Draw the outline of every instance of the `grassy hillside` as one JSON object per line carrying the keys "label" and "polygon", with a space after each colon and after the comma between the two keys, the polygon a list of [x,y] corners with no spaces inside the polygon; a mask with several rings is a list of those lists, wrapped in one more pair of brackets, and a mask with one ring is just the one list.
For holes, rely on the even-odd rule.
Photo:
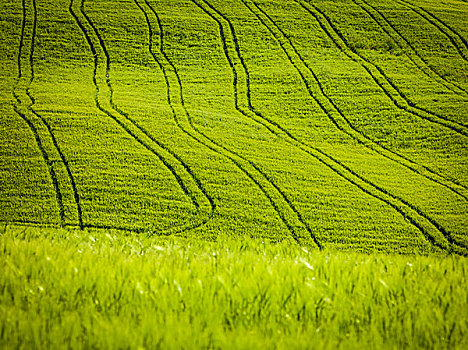
{"label": "grassy hillside", "polygon": [[0,0],[0,348],[176,348],[315,348],[462,349],[467,348],[468,156],[468,2],[462,0],[78,0]]}
{"label": "grassy hillside", "polygon": [[290,237],[303,245],[330,248],[408,253],[443,251],[467,254],[468,174],[467,170],[468,104],[468,23],[466,2],[348,0],[344,1],[229,1],[205,0],[162,1],[4,0],[0,6],[2,34],[1,53],[0,220],[4,222],[85,229],[96,228],[213,239],[220,234],[259,237],[275,241]]}

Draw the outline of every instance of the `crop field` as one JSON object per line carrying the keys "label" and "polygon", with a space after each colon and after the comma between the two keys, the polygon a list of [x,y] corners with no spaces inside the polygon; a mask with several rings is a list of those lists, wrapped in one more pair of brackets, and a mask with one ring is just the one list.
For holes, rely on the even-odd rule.
{"label": "crop field", "polygon": [[0,281],[0,348],[6,349],[278,349],[466,349],[468,345],[467,284],[468,258],[452,255],[442,259],[436,256],[370,255],[351,252],[337,252],[330,254],[302,248],[284,241],[274,244],[257,240],[224,237],[215,243],[193,238],[147,237],[92,233],[72,234],[64,230],[23,230],[6,229],[0,237]]}
{"label": "crop field", "polygon": [[437,251],[467,254],[468,196],[468,115],[468,85],[467,4],[459,1],[438,2],[374,1],[143,1],[86,1],[2,0],[1,171],[0,218],[3,222],[84,229],[99,228],[159,235],[178,235],[214,239],[220,234],[259,237],[274,241],[292,238],[300,244],[325,248],[421,253]]}
{"label": "crop field", "polygon": [[[337,254],[328,276],[343,261],[375,261],[358,253],[383,254],[375,269],[382,269],[381,258],[401,261],[396,274],[404,280],[407,254],[449,272],[446,289],[436,289],[434,299],[423,305],[442,311],[447,289],[451,300],[460,297],[460,308],[468,309],[466,262],[468,247],[468,1],[460,0],[0,0],[0,220],[1,230],[0,276],[0,299],[6,302],[0,317],[0,339],[12,347],[64,347],[85,342],[72,334],[88,331],[69,328],[70,339],[47,340],[48,327],[31,322],[32,338],[20,338],[27,326],[16,319],[18,341],[5,338],[18,306],[13,300],[27,300],[27,282],[14,284],[15,266],[38,256],[47,257],[40,246],[49,247],[65,262],[71,247],[67,234],[78,247],[87,246],[90,264],[101,260],[112,265],[114,248],[125,257],[126,249],[106,246],[99,258],[87,237],[113,237],[124,246],[142,238],[150,248],[153,240],[176,254],[210,254],[214,244],[228,244],[231,250],[250,241],[294,250],[277,253],[286,264],[295,262],[304,249],[325,266],[329,254]],[[405,334],[408,324],[389,329],[368,319],[366,333],[380,335],[376,342],[362,341],[354,313],[350,312],[343,328],[358,346],[398,348],[410,346],[443,348],[456,346],[468,333],[468,320],[452,311],[435,315],[444,328],[421,333],[422,316],[415,317],[412,331]],[[125,347],[187,347],[183,334],[180,343],[172,343],[163,337],[121,346]],[[237,332],[216,341],[203,332],[197,347],[226,347]],[[277,321],[271,329],[256,329],[266,338],[284,325]],[[372,270],[362,270],[359,279],[378,282]],[[314,330],[332,325],[333,313],[321,324],[316,317]],[[117,344],[90,342],[84,347],[115,348]],[[320,344],[334,349],[342,345],[336,338]],[[178,266],[185,263],[197,269],[202,262],[181,259]],[[195,245],[202,251],[178,247],[185,242]],[[131,254],[128,258],[136,268],[141,262]],[[43,319],[62,318],[51,311]],[[247,338],[238,347],[255,346]],[[237,329],[224,318],[224,329]],[[464,294],[449,287],[465,285]],[[255,254],[254,265],[267,261]],[[280,348],[292,346],[279,337]],[[160,263],[159,258],[147,254],[152,263]],[[19,253],[22,244],[30,259]],[[267,300],[283,301],[284,294]],[[168,242],[178,242],[176,248],[167,247]],[[49,272],[62,279],[56,268]],[[36,311],[23,310],[29,318]],[[295,286],[306,277],[299,274]],[[273,319],[281,316],[270,310]],[[251,307],[267,307],[260,302]]]}

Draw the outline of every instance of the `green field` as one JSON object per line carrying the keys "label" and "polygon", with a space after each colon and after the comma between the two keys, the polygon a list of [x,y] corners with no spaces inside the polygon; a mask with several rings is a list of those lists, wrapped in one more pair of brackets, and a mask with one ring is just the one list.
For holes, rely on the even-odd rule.
{"label": "green field", "polygon": [[2,284],[0,291],[0,348],[13,349],[302,349],[466,349],[468,342],[467,288],[468,266],[467,258],[455,256],[445,258],[397,255],[367,255],[356,253],[308,251],[288,242],[273,244],[256,240],[223,238],[214,243],[194,239],[130,236],[93,233],[71,234],[67,231],[46,230],[6,230],[0,238]]}
{"label": "green field", "polygon": [[[319,347],[462,348],[468,332],[468,284],[466,278],[468,247],[468,1],[462,0],[0,0],[0,220],[2,226],[0,265],[0,345],[13,348],[48,347],[114,348],[121,339],[123,348],[189,347],[189,337],[197,334],[196,348],[255,347],[269,339],[268,347],[300,348],[315,338]],[[134,282],[140,267],[146,284],[165,254],[174,255],[175,266],[162,264],[161,277],[176,281],[172,273],[182,274],[189,288],[196,288],[196,280],[211,286],[201,294],[192,290],[184,303],[193,303],[187,314],[181,313],[178,296],[159,306],[155,301],[159,292],[149,291],[148,299],[129,294],[121,301],[108,291],[123,288],[127,277]],[[323,266],[323,278],[333,277],[336,298],[303,290],[306,274],[296,269],[298,258]],[[230,292],[213,304],[216,271],[202,269],[217,260],[202,257],[229,247],[220,277]],[[311,320],[313,307],[326,297],[332,304],[323,308],[323,318]],[[171,342],[169,330],[150,336],[150,330],[170,322],[177,330]],[[380,273],[395,261],[392,290]],[[263,276],[270,264],[276,277],[259,285],[249,279]],[[353,293],[354,285],[374,291],[372,298],[363,300]],[[68,264],[87,267],[79,278],[60,268]],[[58,291],[40,296],[31,283],[48,275],[41,288]],[[67,296],[64,290],[73,289],[78,278],[84,295]],[[166,311],[167,319],[151,320],[149,310]],[[90,237],[114,237],[103,246],[90,243]],[[142,259],[133,249],[140,238],[145,248]],[[298,290],[288,305],[279,306],[289,291]],[[58,257],[53,269],[45,260],[52,251]],[[170,281],[159,296],[177,293]],[[295,319],[291,327],[279,319],[286,313]],[[407,261],[418,267],[407,281]],[[98,297],[109,303],[98,307],[91,302]],[[246,309],[248,317],[229,313]],[[152,248],[156,243],[163,246],[164,254]],[[272,294],[261,299],[263,286]],[[287,288],[277,288],[283,281],[291,281]],[[228,268],[232,258],[240,268]],[[434,266],[435,272],[428,273],[423,266]],[[251,244],[247,255],[239,248]],[[303,304],[305,319],[297,316]],[[83,249],[87,254],[76,256],[76,249]],[[440,289],[436,277],[445,276]],[[267,256],[260,254],[265,241]],[[252,273],[250,263],[260,268]],[[91,274],[92,266],[103,267]]]}

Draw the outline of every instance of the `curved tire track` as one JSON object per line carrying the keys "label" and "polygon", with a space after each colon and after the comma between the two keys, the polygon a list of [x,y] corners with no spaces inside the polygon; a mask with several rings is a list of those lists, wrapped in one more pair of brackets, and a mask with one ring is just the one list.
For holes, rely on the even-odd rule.
{"label": "curved tire track", "polygon": [[[34,78],[33,58],[37,19],[37,12],[35,0],[33,0],[33,20],[31,32],[28,66],[25,69],[22,57],[24,55],[27,16],[26,1],[22,0],[22,21],[20,38],[20,42],[17,55],[17,61],[18,75],[13,90],[13,95],[16,101],[13,106],[15,113],[25,121],[34,136],[37,145],[48,170],[54,189],[58,210],[59,222],[62,227],[66,227],[65,207],[63,201],[63,195],[55,167],[56,161],[52,158],[51,154],[54,150],[60,154],[61,152],[51,128],[44,118],[34,111],[33,106],[35,102],[33,97],[29,90]],[[24,73],[28,69],[29,79]]]}
{"label": "curved tire track", "polygon": [[[357,129],[334,102],[332,98],[326,93],[320,80],[313,70],[302,57],[290,39],[272,19],[272,18],[253,2],[252,3],[265,18],[273,24],[274,28],[269,28],[263,20],[259,16],[258,18],[270,31],[279,43],[291,64],[293,65],[299,74],[309,94],[321,108],[334,125],[341,131],[369,149],[373,150],[384,157],[397,163],[405,167],[411,171],[445,187],[466,200],[468,200],[468,189],[460,184],[439,174],[431,169],[412,160],[390,149],[375,142],[366,135]],[[271,29],[277,29],[276,35]],[[249,105],[251,109],[250,95],[249,97]],[[313,90],[317,91],[314,94]],[[237,50],[239,55],[241,53]]]}
{"label": "curved tire track", "polygon": [[[430,242],[441,249],[458,251],[460,250],[449,234],[437,223],[432,219],[426,215],[418,208],[413,206],[405,200],[391,194],[386,190],[372,183],[359,175],[351,169],[337,160],[320,150],[304,143],[298,139],[276,123],[271,123],[268,119],[264,118],[253,110],[249,93],[247,93],[247,104],[253,113],[251,115],[252,119],[262,124],[268,129],[297,147],[315,158],[336,173],[369,195],[382,201],[390,206],[411,222],[423,235]],[[233,42],[231,46],[236,47],[231,50],[237,53],[237,63],[233,62],[233,57],[228,58],[235,77],[239,77],[240,72],[236,72],[236,67],[242,67],[246,76],[245,81],[247,85],[247,89],[250,90],[249,85],[248,72],[241,56],[235,33],[234,28],[228,19],[215,9],[211,5],[207,4],[211,10],[226,22],[229,26]],[[223,47],[227,56],[229,56],[226,40],[227,39],[223,38]],[[203,0],[205,4],[208,1]],[[322,108],[324,106],[319,103]]]}
{"label": "curved tire track", "polygon": [[462,58],[466,61],[468,61],[468,44],[466,40],[456,31],[446,23],[427,10],[419,6],[417,6],[407,1],[401,0],[396,0],[396,2],[401,4],[410,9],[416,13],[439,30],[443,34],[447,37]]}
{"label": "curved tire track", "polygon": [[[81,20],[73,8],[75,2],[71,0],[69,7],[69,11],[72,16],[83,33],[92,53],[94,62],[93,81],[96,90],[95,97],[95,103],[97,108],[103,113],[112,119],[140,144],[151,153],[156,156],[171,173],[184,193],[191,201],[196,208],[202,218],[194,222],[190,222],[180,226],[157,232],[157,234],[167,235],[194,229],[203,225],[210,220],[214,213],[215,205],[212,199],[205,191],[197,177],[193,174],[188,166],[179,157],[163,144],[150,135],[146,130],[139,125],[124,112],[117,108],[112,100],[113,92],[109,74],[110,68],[110,58],[102,38],[91,20],[87,15],[84,8],[84,0],[80,1],[79,12],[85,20]],[[91,36],[85,26],[85,22],[90,26],[95,36],[94,40],[97,44],[93,43]],[[114,228],[110,226],[98,225],[86,225],[86,227],[103,228]],[[105,58],[105,68],[99,62],[103,55]],[[108,97],[108,101],[103,100],[99,97],[105,93]],[[137,229],[131,229],[135,232],[142,231]],[[101,73],[105,78],[104,80],[99,74]],[[117,115],[111,112],[112,111],[117,112]]]}
{"label": "curved tire track", "polygon": [[[190,177],[187,182],[193,181],[197,189],[198,193],[194,194],[190,193],[186,193],[192,200],[194,205],[199,209],[200,205],[198,202],[208,201],[210,207],[209,212],[204,219],[200,222],[187,227],[184,231],[200,227],[207,223],[213,217],[216,206],[212,197],[207,192],[201,182],[186,163],[174,152],[168,147],[160,141],[155,138],[145,129],[141,126],[125,112],[120,109],[113,101],[113,97],[114,91],[111,84],[110,77],[110,57],[103,39],[96,27],[84,11],[84,4],[85,0],[82,0],[82,6],[79,8],[94,32],[99,41],[102,50],[106,58],[106,83],[110,92],[109,99],[110,105],[112,109],[120,114],[129,121],[160,148],[159,152],[162,153],[167,152],[169,155],[164,156],[160,154],[159,157],[164,164],[173,174],[185,193],[185,189],[190,190],[185,186],[183,181],[176,171],[174,165],[178,163],[184,168],[179,172],[183,173],[185,171]],[[167,159],[167,158],[171,159],[172,166]]]}
{"label": "curved tire track", "polygon": [[[253,162],[249,160],[212,139],[196,127],[185,105],[183,94],[183,87],[180,76],[175,66],[171,61],[164,50],[164,39],[161,21],[153,6],[146,0],[141,4],[136,0],[134,1],[146,18],[148,27],[150,32],[154,32],[152,28],[157,26],[160,35],[159,46],[157,52],[150,46],[150,52],[156,62],[163,72],[166,82],[168,103],[173,107],[176,122],[180,129],[192,138],[212,151],[219,154],[228,159],[257,186],[269,201],[281,220],[288,229],[294,239],[299,243],[304,239],[310,239],[310,229],[297,210],[292,203],[283,192],[262,169]],[[321,249],[322,247],[318,240],[313,242]],[[149,11],[145,10],[144,5],[147,7]],[[151,24],[156,22],[156,26]]]}
{"label": "curved tire track", "polygon": [[383,31],[400,47],[411,62],[424,74],[436,82],[444,86],[451,91],[466,98],[468,95],[468,91],[453,82],[449,81],[432,68],[429,64],[426,59],[423,58],[405,37],[387,18],[384,14],[365,0],[352,0],[355,4],[363,9]]}
{"label": "curved tire track", "polygon": [[348,42],[326,14],[316,6],[310,3],[306,3],[302,0],[293,0],[302,7],[316,20],[323,31],[332,41],[339,50],[348,57],[362,66],[368,73],[379,87],[392,102],[396,107],[422,119],[441,125],[463,136],[468,137],[468,126],[463,123],[456,122],[438,114],[418,106],[409,99],[393,82],[384,72],[380,67],[373,63],[368,59],[359,54],[349,46]]}
{"label": "curved tire track", "polygon": [[34,19],[29,60],[31,76],[28,86],[26,89],[26,94],[29,98],[31,102],[29,108],[31,112],[39,118],[46,127],[53,144],[66,171],[71,187],[71,191],[73,194],[74,205],[76,206],[78,225],[81,230],[84,228],[82,217],[82,212],[80,200],[75,180],[66,157],[62,151],[50,125],[45,118],[40,115],[34,108],[35,103],[35,99],[30,91],[30,87],[33,83],[35,78],[34,65],[34,57],[35,41],[37,25],[37,11],[36,0],[32,0],[33,2]]}

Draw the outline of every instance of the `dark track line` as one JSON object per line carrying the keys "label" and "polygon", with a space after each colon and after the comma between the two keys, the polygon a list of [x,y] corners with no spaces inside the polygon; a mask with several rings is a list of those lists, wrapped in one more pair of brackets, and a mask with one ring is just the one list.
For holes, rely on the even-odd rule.
{"label": "dark track line", "polygon": [[65,156],[60,147],[51,127],[47,121],[34,109],[35,99],[30,91],[30,87],[33,83],[35,78],[34,67],[34,53],[35,43],[37,24],[37,13],[36,0],[32,0],[33,2],[34,19],[29,60],[31,77],[27,88],[26,89],[26,94],[31,101],[31,105],[28,107],[30,111],[40,119],[46,127],[53,144],[59,155],[62,162],[65,167],[67,173],[72,187],[73,197],[77,206],[77,210],[78,222],[80,229],[83,229],[82,211],[79,196],[77,189],[76,183],[71,171],[68,161]]}
{"label": "dark track line", "polygon": [[30,91],[30,88],[34,81],[35,76],[34,65],[34,57],[35,41],[37,29],[37,11],[36,0],[32,0],[33,8],[33,22],[31,38],[31,44],[29,52],[29,64],[30,78],[29,83],[26,87],[25,91],[27,95],[31,102],[30,108],[31,107],[35,104],[35,100]]}
{"label": "dark track line", "polygon": [[[425,19],[428,22],[434,26],[449,39],[449,40],[456,49],[460,56],[466,61],[468,61],[468,55],[462,51],[464,50],[468,50],[468,44],[464,38],[456,31],[451,27],[434,15],[425,9],[419,6],[417,6],[407,1],[401,0],[395,0],[402,4]],[[458,43],[455,37],[458,37],[462,44]],[[451,31],[454,34],[450,34]]]}
{"label": "dark track line", "polygon": [[[389,21],[385,15],[374,6],[369,3],[365,0],[352,0],[356,5],[361,7],[374,21],[389,37],[393,39],[396,44],[405,52],[405,54],[422,73],[445,87],[456,94],[467,96],[468,91],[455,83],[448,80],[431,67],[426,59],[424,59],[412,45],[394,25]],[[404,45],[400,45],[397,39],[389,31],[369,8],[370,8],[380,16],[383,20],[396,34],[404,43]],[[404,46],[407,46],[414,54],[418,58],[423,62],[423,66],[405,50]]]}
{"label": "dark track line", "polygon": [[[326,14],[315,5],[308,3],[305,5],[303,0],[294,0],[302,7],[313,17],[314,17],[322,29],[337,47],[340,51],[352,60],[358,63],[367,71],[374,81],[385,94],[393,103],[399,109],[404,110],[418,117],[445,127],[464,136],[468,136],[468,126],[463,123],[456,122],[438,114],[416,105],[406,96],[384,72],[380,67],[373,63],[368,59],[361,55],[355,50],[351,48],[347,41],[341,33]],[[320,19],[317,13],[321,15],[342,43],[341,45]],[[388,85],[391,91],[384,86],[384,83]],[[378,73],[371,71],[374,69]],[[380,74],[380,79],[376,76]]]}
{"label": "dark track line", "polygon": [[[183,96],[183,89],[180,77],[174,65],[165,52],[163,46],[163,40],[161,35],[160,42],[160,52],[162,59],[169,66],[167,67],[158,59],[157,54],[152,51],[153,58],[158,61],[158,65],[163,71],[168,89],[168,101],[172,103],[170,96],[170,83],[168,73],[169,70],[175,76],[178,87],[178,97],[180,100],[180,104],[186,117],[188,124],[187,128],[177,121],[178,126],[186,133],[195,140],[209,149],[227,158],[252,181],[256,184],[256,185],[263,193],[277,213],[296,241],[299,242],[299,238],[293,226],[288,220],[281,209],[267,189],[260,181],[266,181],[267,185],[272,186],[286,205],[294,214],[299,219],[296,209],[281,190],[256,164],[213,140],[201,131],[194,125],[191,117],[186,108]],[[161,22],[157,13],[153,7],[145,0],[146,5],[154,15],[159,28],[159,32],[163,33]],[[252,171],[257,174],[252,175]],[[319,243],[318,248],[322,248]],[[141,6],[138,6],[145,12]],[[249,166],[252,169],[248,170]],[[301,226],[304,223],[300,222]]]}
{"label": "dark track line", "polygon": [[[184,182],[173,166],[169,162],[169,161],[151,146],[148,142],[143,140],[120,119],[104,108],[99,101],[100,88],[97,79],[97,74],[99,63],[98,54],[90,36],[73,9],[73,0],[70,1],[69,11],[84,35],[94,58],[93,83],[96,90],[94,99],[97,108],[103,113],[115,121],[120,126],[131,136],[146,149],[157,157],[172,174],[178,183],[184,194],[188,196],[195,207],[200,211],[200,206],[195,195],[187,188]],[[125,112],[114,109],[115,105],[109,97],[109,102],[112,108],[130,122],[135,127],[164,151],[168,153],[179,161],[182,166],[188,173],[190,177],[194,180],[195,184],[202,194],[207,196],[210,207],[210,213],[207,218],[203,219],[201,222],[186,224],[175,229],[168,229],[167,232],[175,231],[174,233],[196,228],[205,224],[213,217],[215,206],[214,202],[201,185],[201,183],[191,171],[189,167],[174,153],[168,148],[164,148],[164,145],[153,137],[144,129],[129,117]],[[105,45],[96,28],[84,10],[84,0],[81,0],[80,11],[83,16],[95,33],[100,45],[106,58],[106,84],[110,91],[113,91],[111,86],[109,74],[110,66],[110,57],[105,47]]]}
{"label": "dark track line", "polygon": [[65,225],[65,218],[62,194],[59,187],[56,174],[53,168],[53,163],[50,159],[42,144],[40,137],[36,128],[26,115],[19,110],[17,106],[12,107],[16,113],[26,122],[33,134],[44,161],[47,165],[48,171],[52,181],[56,195],[57,204],[58,206],[61,225],[63,228]]}
{"label": "dark track line", "polygon": [[[355,185],[366,193],[382,201],[383,199],[366,190],[362,185],[357,183],[348,177],[344,176],[343,173],[336,169],[336,164],[337,164],[353,174],[351,169],[348,168],[336,160],[325,154],[319,150],[299,142],[296,138],[280,127],[276,127],[280,130],[275,132],[279,136],[284,134],[288,137],[284,138],[294,141],[292,143],[321,162],[323,164],[339,175],[349,181],[354,185]],[[384,199],[383,201],[393,207],[406,218],[410,219],[410,222],[414,223],[416,222],[402,210],[389,201]],[[230,28],[234,29],[229,20],[215,9],[208,3],[207,5],[216,13],[228,23],[230,24]],[[242,58],[238,45],[235,32],[231,32],[236,47],[235,50],[238,55]],[[268,128],[268,127],[264,120],[261,119],[251,118],[260,123]],[[426,232],[419,226],[415,226],[426,236]],[[432,237],[428,235],[428,239],[433,241]],[[270,125],[269,130],[276,128]],[[329,164],[330,159],[335,164]],[[227,47],[224,41],[223,48]],[[248,89],[249,91],[249,84]]]}
{"label": "dark track line", "polygon": [[[200,182],[193,173],[186,163],[165,145],[161,142],[153,137],[147,130],[142,127],[125,112],[118,108],[113,101],[113,97],[114,91],[111,84],[110,77],[110,62],[111,64],[110,56],[106,47],[105,43],[96,27],[84,10],[84,4],[85,0],[83,0],[80,8],[89,25],[90,25],[99,41],[101,49],[102,49],[106,58],[106,82],[110,92],[110,99],[109,99],[112,109],[116,111],[127,119],[143,133],[160,147],[165,150],[178,160],[184,168],[199,186],[202,193],[208,198],[213,210],[215,206],[213,200],[202,187]],[[169,168],[178,181],[183,187],[184,192],[192,199],[194,205],[198,208],[199,205],[194,197],[189,193],[179,176],[167,161],[162,160],[165,166]]]}
{"label": "dark track line", "polygon": [[18,75],[13,90],[13,95],[17,102],[12,106],[16,114],[25,121],[34,136],[37,145],[41,153],[43,159],[47,167],[49,175],[52,181],[55,193],[58,209],[59,218],[61,226],[65,227],[65,216],[63,202],[63,197],[59,187],[57,177],[51,160],[43,145],[37,129],[33,122],[28,118],[24,112],[20,110],[20,106],[24,103],[20,99],[16,91],[20,82],[23,78],[22,63],[21,57],[23,53],[26,24],[27,17],[26,4],[25,0],[22,0],[22,7],[23,15],[21,33],[17,59]]}
{"label": "dark track line", "polygon": [[[340,125],[339,121],[333,116],[331,111],[327,109],[323,103],[318,100],[312,91],[310,84],[301,71],[293,61],[291,56],[286,51],[283,44],[278,41],[291,64],[295,67],[302,79],[310,95],[321,108],[333,124],[340,130],[367,148],[372,150],[387,158],[428,179],[445,187],[468,201],[468,197],[464,192],[468,189],[464,186],[437,173],[426,166],[419,164],[411,159],[375,142],[366,135],[356,128],[326,92],[319,78],[307,62],[303,58],[295,46],[290,39],[272,19],[270,16],[263,11],[254,3],[253,3],[275,26],[289,44],[300,61],[312,76],[319,88],[321,94],[333,108],[332,108],[344,122],[344,126]],[[249,95],[249,106],[252,106],[251,101]],[[287,132],[288,136],[292,137],[291,133]],[[236,52],[240,55],[237,47]],[[259,113],[255,112],[257,115],[261,116]],[[250,91],[249,85],[247,90]],[[345,130],[349,128],[352,130]],[[285,130],[281,127],[284,132]]]}
{"label": "dark track line", "polygon": [[[146,232],[142,229],[138,229],[120,226],[106,225],[84,224],[83,228],[77,225],[69,224],[64,225],[66,226],[59,226],[61,228],[78,228],[79,230],[83,230],[87,228],[90,229],[95,229],[116,230],[121,231],[129,233],[142,233]],[[47,228],[52,228],[57,227],[57,225],[42,222],[33,220],[10,220],[8,221],[0,221],[1,222],[7,225],[11,224],[19,226],[27,226]]]}
{"label": "dark track line", "polygon": [[[176,159],[189,175],[195,183],[198,188],[208,201],[210,205],[210,213],[207,219],[198,225],[190,228],[192,229],[204,225],[213,217],[216,206],[212,197],[208,193],[200,181],[188,165],[174,152],[167,146],[155,138],[145,129],[141,126],[125,112],[115,105],[113,98],[114,91],[111,84],[110,77],[110,56],[103,40],[96,27],[84,11],[84,0],[82,0],[82,4],[81,8],[84,16],[95,33],[97,38],[99,39],[100,45],[106,57],[106,80],[110,93],[110,97],[109,101],[112,108],[127,119],[152,141],[156,143],[159,147],[167,152]],[[181,186],[183,185],[183,181],[173,168],[168,161],[162,160],[165,166],[172,172],[176,179],[181,181]],[[190,193],[190,197],[194,202],[194,204],[198,209],[200,206],[195,197]]]}
{"label": "dark track line", "polygon": [[[319,152],[344,168],[359,179],[379,192],[388,196],[414,211],[419,216],[428,221],[438,232],[442,234],[449,243],[457,245],[458,243],[453,240],[450,234],[433,219],[420,210],[419,208],[414,206],[405,200],[388,192],[387,190],[376,185],[359,175],[351,169],[340,162],[327,155],[323,152],[299,141],[302,145]],[[415,219],[411,217],[398,205],[389,201],[381,196],[370,192],[350,179],[341,172],[339,171],[335,171],[341,176],[350,181],[360,189],[391,206],[412,222],[432,244],[434,244],[442,248],[426,230]],[[280,40],[275,36],[273,31],[266,24],[258,14],[253,11],[251,7],[247,5],[245,1],[241,0],[246,6],[261,22],[271,33],[279,43],[288,57],[291,63],[296,67],[311,95],[315,99],[312,93],[309,89],[307,82],[302,73],[297,67],[291,57],[287,52]],[[327,110],[320,101],[316,100],[323,111],[328,114]],[[269,18],[255,3],[253,3],[257,8],[261,12]],[[271,18],[270,21],[275,25]]]}
{"label": "dark track line", "polygon": [[22,52],[24,45],[24,36],[25,32],[27,15],[26,10],[26,5],[25,0],[22,0],[22,16],[23,14],[22,21],[19,49],[18,51],[17,60],[18,75],[17,82],[15,83],[19,83],[19,81],[22,77],[22,69],[21,60]]}
{"label": "dark track line", "polygon": [[[217,23],[220,31],[220,36],[225,56],[231,68],[233,75],[234,98],[235,102],[235,106],[236,110],[249,119],[252,119],[244,109],[239,106],[238,91],[237,85],[238,81],[238,76],[233,63],[229,55],[222,23],[214,16],[209,13],[202,5],[195,0],[191,0],[194,3]],[[308,232],[310,236],[314,242],[318,247],[322,247],[317,237],[313,233],[310,227],[307,223],[300,212],[294,206],[291,200],[275,185],[271,179],[268,180],[272,183],[282,195],[284,199],[295,213],[299,220],[304,226]],[[219,14],[207,1],[202,0],[208,7]],[[251,111],[261,118],[257,113],[253,111],[253,108],[250,108]],[[247,91],[251,92],[250,91],[249,84],[248,85]],[[242,59],[242,63],[246,69],[246,66]],[[275,132],[269,129],[273,133]],[[248,77],[248,74],[245,75]],[[265,126],[264,124],[261,125]]]}

